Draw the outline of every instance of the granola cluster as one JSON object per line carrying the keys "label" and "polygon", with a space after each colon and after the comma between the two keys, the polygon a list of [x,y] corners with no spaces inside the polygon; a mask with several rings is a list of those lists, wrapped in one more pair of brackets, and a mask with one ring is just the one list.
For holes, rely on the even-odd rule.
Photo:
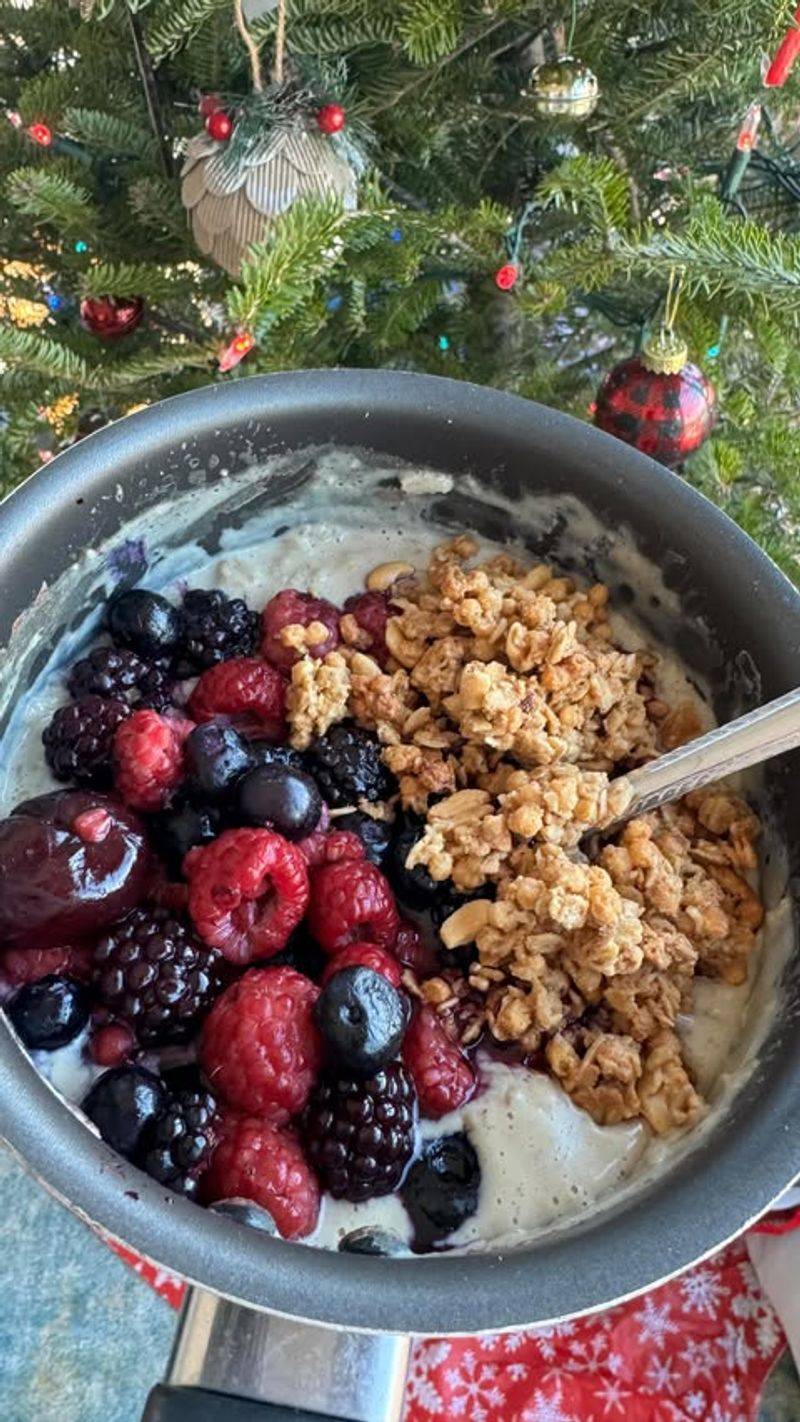
{"label": "granola cluster", "polygon": [[764,911],[751,882],[760,823],[743,800],[716,786],[628,823],[589,863],[577,846],[587,831],[622,816],[630,799],[624,772],[701,733],[694,703],[670,706],[654,692],[655,656],[613,645],[605,586],[581,588],[543,564],[527,569],[505,554],[471,567],[478,545],[464,536],[434,550],[425,578],[411,578],[407,564],[387,565],[370,576],[392,597],[383,666],[364,652],[356,627],[342,625],[342,646],[319,661],[305,655],[294,667],[287,700],[293,743],[301,748],[345,716],[377,734],[402,807],[425,818],[406,864],[471,897],[445,921],[440,932],[445,949],[468,949],[469,966],[406,982],[466,1046],[487,1035],[559,1081],[571,1098],[602,1125],[642,1117],[657,1134],[693,1123],[704,1109],[682,1057],[677,1018],[690,1007],[694,974],[743,983]]}

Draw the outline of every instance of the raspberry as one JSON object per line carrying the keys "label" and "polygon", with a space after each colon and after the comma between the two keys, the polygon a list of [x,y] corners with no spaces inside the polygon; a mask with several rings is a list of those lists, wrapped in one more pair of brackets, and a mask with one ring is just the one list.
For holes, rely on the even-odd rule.
{"label": "raspberry", "polygon": [[326,952],[333,954],[354,941],[363,940],[373,942],[383,948],[391,948],[396,940],[399,923],[397,910],[390,886],[380,870],[366,860],[344,860],[315,869],[313,876],[313,891],[308,916],[309,930]]}
{"label": "raspberry", "polygon": [[135,1049],[136,1041],[133,1031],[127,1024],[111,1022],[100,1026],[95,1032],[90,1041],[90,1054],[95,1064],[104,1068],[110,1068],[121,1065],[131,1057]]}
{"label": "raspberry", "polygon": [[109,788],[112,781],[112,755],[117,729],[130,715],[128,706],[122,701],[90,695],[57,710],[42,735],[46,760],[56,779],[96,788]]}
{"label": "raspberry", "polygon": [[167,718],[152,710],[141,709],[136,711],[119,726],[114,740],[115,782],[117,791],[126,803],[140,810],[157,811],[164,808],[172,792],[181,783],[184,773],[183,744],[194,724],[181,718]]}
{"label": "raspberry", "polygon": [[416,1099],[412,1080],[400,1063],[392,1063],[370,1078],[333,1077],[321,1082],[314,1091],[303,1118],[302,1131],[308,1159],[325,1187],[334,1198],[356,1202],[391,1193],[397,1188],[414,1153],[415,1137]]}
{"label": "raspberry", "polygon": [[260,622],[259,615],[249,609],[243,599],[227,597],[221,590],[197,590],[186,592],[183,604],[184,628],[176,661],[176,670],[179,676],[187,677],[203,671],[224,660],[251,656],[256,648]]}
{"label": "raspberry", "polygon": [[92,968],[92,952],[90,947],[83,945],[36,949],[24,949],[10,948],[0,953],[0,978],[14,986],[19,986],[39,980],[48,975],[67,975],[82,981],[89,981]]}
{"label": "raspberry", "polygon": [[368,591],[348,597],[343,606],[344,613],[352,615],[361,629],[369,638],[369,643],[362,648],[382,666],[388,655],[385,636],[387,622],[392,613],[389,596],[386,592]]}
{"label": "raspberry", "polygon": [[222,989],[222,960],[218,954],[208,950],[196,937],[187,922],[164,907],[137,908],[128,918],[100,938],[94,952],[94,983],[97,996],[114,1015],[133,1026],[142,1045],[148,1046],[189,1040]]}
{"label": "raspberry", "polygon": [[255,959],[269,958],[282,949],[305,914],[309,898],[308,869],[300,849],[269,830],[241,828],[227,831],[209,845],[192,848],[185,858],[184,871],[189,882],[189,912],[202,939],[219,950],[231,961],[244,966]]}
{"label": "raspberry", "polygon": [[421,1115],[433,1119],[437,1119],[458,1108],[467,1101],[474,1091],[475,1079],[471,1066],[459,1047],[447,1035],[434,1011],[428,1006],[423,1006],[416,1011],[406,1032],[402,1051],[403,1059],[413,1078],[419,1100]]}
{"label": "raspberry", "polygon": [[330,806],[337,808],[357,806],[360,799],[374,801],[387,799],[393,791],[393,782],[381,759],[381,746],[371,735],[357,727],[343,723],[334,727],[314,745],[310,753],[312,773],[323,796]]}
{"label": "raspberry", "polygon": [[322,974],[321,983],[324,987],[334,974],[346,967],[363,966],[383,975],[398,990],[401,985],[401,969],[397,960],[377,945],[365,942],[357,942],[349,945],[328,960]]}
{"label": "raspberry", "polygon": [[232,1107],[243,1112],[268,1116],[272,1121],[283,1121],[303,1110],[322,1062],[323,1042],[312,1015],[320,989],[307,978],[288,966],[251,969],[221,995],[204,1024],[199,1055],[205,1074],[219,1095]]}
{"label": "raspberry", "polygon": [[328,806],[323,802],[320,820],[312,833],[296,843],[309,867],[317,867],[325,862],[325,846],[328,835],[330,819]]}
{"label": "raspberry", "polygon": [[77,699],[91,694],[162,711],[170,705],[174,690],[174,685],[166,662],[154,662],[145,660],[132,650],[104,646],[95,648],[73,666],[68,677],[67,685],[71,696]]}
{"label": "raspberry", "polygon": [[353,861],[362,860],[366,857],[363,843],[359,836],[351,831],[341,830],[333,830],[325,838],[323,850],[323,862],[329,864],[344,861]]}
{"label": "raspberry", "polygon": [[154,1120],[147,1133],[145,1146],[139,1162],[150,1176],[171,1189],[192,1198],[197,1194],[200,1177],[208,1167],[218,1138],[217,1104],[213,1095],[204,1088],[176,1093],[167,1106]]}
{"label": "raspberry", "polygon": [[234,716],[247,713],[258,721],[261,730],[277,740],[284,739],[286,731],[285,710],[285,683],[283,677],[272,667],[253,658],[241,657],[214,665],[202,674],[190,698],[188,708],[195,721],[202,722],[220,715]]}
{"label": "raspberry", "polygon": [[252,1200],[268,1211],[281,1235],[288,1239],[304,1237],[314,1230],[319,1214],[320,1194],[318,1182],[306,1161],[299,1143],[293,1133],[278,1129],[264,1121],[247,1116],[226,1118],[222,1125],[222,1137],[202,1182],[202,1195],[210,1203],[223,1199],[243,1198]]}
{"label": "raspberry", "polygon": [[339,641],[339,610],[330,602],[293,589],[286,589],[274,596],[267,604],[262,613],[261,634],[261,654],[274,665],[284,670],[290,669],[301,658],[302,653],[295,648],[285,645],[281,638],[282,630],[291,625],[309,626],[313,622],[319,623],[328,629],[328,636],[306,648],[308,655],[319,659],[336,648]]}

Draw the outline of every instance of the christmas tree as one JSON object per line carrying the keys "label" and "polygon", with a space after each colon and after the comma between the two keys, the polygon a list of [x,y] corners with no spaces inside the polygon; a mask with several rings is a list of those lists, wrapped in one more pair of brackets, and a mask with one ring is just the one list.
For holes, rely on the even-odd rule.
{"label": "christmas tree", "polygon": [[[218,378],[329,364],[421,370],[488,383],[567,409],[635,441],[649,418],[662,423],[649,445],[734,515],[796,577],[800,577],[800,341],[800,64],[791,72],[800,37],[790,4],[759,0],[573,0],[572,9],[520,0],[59,0],[8,0],[0,5],[0,473],[5,489],[86,430],[139,406]],[[697,417],[683,440],[673,433],[684,396]]]}

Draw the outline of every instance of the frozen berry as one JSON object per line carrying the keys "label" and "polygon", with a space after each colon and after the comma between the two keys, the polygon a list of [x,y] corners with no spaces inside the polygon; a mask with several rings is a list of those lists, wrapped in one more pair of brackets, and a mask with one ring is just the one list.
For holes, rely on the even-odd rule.
{"label": "frozen berry", "polygon": [[19,986],[36,981],[51,974],[64,975],[86,982],[91,977],[92,965],[92,947],[81,944],[61,947],[43,948],[14,948],[0,952],[0,981],[4,981],[13,986]]}
{"label": "frozen berry", "polygon": [[303,656],[303,650],[283,639],[284,628],[298,626],[320,633],[317,637],[304,643],[304,653],[316,658],[324,657],[337,646],[339,639],[339,610],[330,602],[293,589],[287,589],[280,592],[269,601],[263,610],[261,626],[261,651],[263,656],[276,667],[287,670]]}
{"label": "frozen berry", "polygon": [[420,1158],[411,1165],[402,1187],[401,1196],[414,1228],[414,1248],[425,1252],[460,1228],[477,1211],[481,1179],[480,1163],[474,1148],[465,1133],[456,1133],[426,1143]]}
{"label": "frozen berry", "polygon": [[405,862],[424,830],[424,823],[419,817],[406,814],[398,821],[385,866],[385,871],[400,902],[413,911],[422,911],[431,908],[443,891],[443,885],[435,881],[424,867],[420,865],[408,869]]}
{"label": "frozen berry", "polygon": [[292,841],[302,840],[313,832],[319,822],[322,811],[322,800],[315,783],[309,775],[302,771],[279,765],[267,765],[251,771],[240,781],[237,791],[238,814],[245,823],[273,827],[279,834]]}
{"label": "frozen berry", "polygon": [[169,657],[175,651],[182,633],[183,619],[180,611],[161,595],[144,589],[135,588],[115,596],[108,605],[107,622],[110,635],[115,644],[132,650],[147,658]]}
{"label": "frozen berry", "polygon": [[88,695],[57,710],[42,735],[46,760],[56,779],[99,788],[109,788],[112,781],[112,754],[117,728],[130,716],[128,705],[118,700]]}
{"label": "frozen berry", "polygon": [[326,862],[326,845],[328,837],[329,819],[328,807],[323,802],[321,815],[318,824],[312,833],[296,843],[309,868],[317,867]]}
{"label": "frozen berry", "polygon": [[184,868],[189,884],[189,910],[197,930],[206,943],[219,949],[230,961],[243,965],[257,959],[268,958],[283,948],[306,912],[309,899],[309,883],[306,863],[298,848],[268,829],[228,829],[214,843],[192,849],[186,857]]}
{"label": "frozen berry", "polygon": [[436,972],[439,962],[437,953],[426,941],[422,933],[416,924],[401,918],[396,941],[392,951],[398,962],[404,966],[408,967],[419,977],[427,976]]}
{"label": "frozen berry", "polygon": [[250,610],[242,599],[229,597],[218,589],[206,590],[197,589],[186,592],[183,604],[183,634],[176,662],[176,672],[183,677],[189,677],[205,670],[221,661],[252,655],[256,648],[259,634],[260,619],[257,613]]}
{"label": "frozen berry", "polygon": [[289,1239],[304,1237],[312,1232],[317,1224],[320,1202],[319,1185],[305,1158],[296,1136],[265,1121],[248,1116],[231,1116],[223,1120],[221,1138],[201,1186],[203,1198],[210,1201],[232,1198],[251,1199],[269,1213],[283,1237]]}
{"label": "frozen berry", "polygon": [[329,982],[334,974],[345,968],[357,966],[368,968],[386,978],[393,988],[399,989],[401,985],[401,970],[399,962],[390,953],[374,944],[366,942],[355,942],[341,950],[331,958],[323,958],[324,967],[321,976],[321,982],[323,986]]}
{"label": "frozen berry", "polygon": [[192,723],[177,717],[167,717],[151,710],[141,709],[136,711],[118,727],[114,741],[115,787],[123,800],[137,809],[155,811],[163,808],[176,788],[182,783],[185,775],[184,742],[193,728]]}
{"label": "frozen berry", "polygon": [[217,1107],[215,1098],[210,1091],[201,1088],[177,1093],[171,1098],[163,1111],[154,1119],[145,1136],[139,1163],[151,1177],[175,1191],[193,1199],[197,1195],[200,1177],[209,1166],[218,1135]]}
{"label": "frozen berry", "polygon": [[401,1238],[392,1232],[371,1226],[363,1226],[346,1234],[340,1241],[338,1247],[340,1252],[352,1253],[374,1257],[400,1257],[408,1254],[408,1249]]}
{"label": "frozen berry", "polygon": [[188,787],[192,795],[202,801],[218,801],[231,794],[236,784],[249,769],[251,764],[250,751],[247,743],[232,726],[210,722],[196,727],[187,737],[184,746],[185,768]]}
{"label": "frozen berry", "polygon": [[356,807],[361,798],[371,802],[387,799],[393,792],[393,781],[381,759],[381,746],[370,734],[357,727],[342,723],[335,726],[312,747],[310,754],[312,772],[323,796],[331,807]]}
{"label": "frozen berry", "polygon": [[315,1089],[303,1118],[302,1132],[308,1158],[324,1186],[334,1198],[356,1202],[391,1193],[397,1188],[414,1153],[416,1126],[416,1099],[412,1081],[399,1063],[393,1063],[369,1078],[336,1076],[322,1080]]}
{"label": "frozen berry", "polygon": [[287,745],[277,745],[265,740],[251,737],[249,743],[252,765],[254,769],[264,766],[283,766],[302,771],[307,770],[306,762],[302,753]]}
{"label": "frozen berry", "polygon": [[330,961],[307,931],[305,924],[301,924],[293,933],[284,949],[270,959],[270,966],[289,966],[315,982],[319,980],[325,967]]}
{"label": "frozen berry", "polygon": [[90,1043],[90,1055],[95,1064],[104,1068],[120,1066],[132,1056],[136,1048],[136,1040],[133,1031],[127,1024],[110,1022],[102,1025],[93,1034]]}
{"label": "frozen berry", "polygon": [[285,709],[285,680],[275,668],[257,659],[242,657],[217,664],[202,674],[190,698],[188,706],[189,712],[196,721],[203,722],[218,716],[248,716],[257,722],[262,732],[277,741],[283,740],[286,732]]}
{"label": "frozen berry", "polygon": [[313,871],[313,890],[308,915],[309,929],[324,950],[333,954],[354,941],[363,940],[376,943],[379,947],[392,948],[396,938],[399,924],[398,913],[389,884],[380,871],[366,860],[354,861],[346,860],[326,865]]}
{"label": "frozen berry", "polygon": [[360,1075],[371,1076],[394,1059],[398,1053],[408,1020],[408,1001],[396,990],[383,974],[365,966],[352,965],[338,969],[325,985],[314,1009],[316,1020],[330,1053],[340,1069]]}
{"label": "frozen berry", "polygon": [[76,699],[91,695],[163,710],[173,701],[174,685],[167,663],[145,660],[132,650],[110,646],[95,647],[71,668],[67,683],[70,695]]}
{"label": "frozen berry", "polygon": [[244,1112],[269,1116],[273,1120],[286,1120],[303,1109],[322,1062],[323,1043],[312,1013],[320,990],[304,976],[285,966],[250,970],[222,994],[204,1023],[199,1058],[208,1081],[230,1107]]}
{"label": "frozen berry", "polygon": [[[42,948],[56,946],[89,936],[120,919],[144,898],[151,876],[152,864],[141,823],[135,815],[114,799],[85,791],[61,791],[25,802],[0,824],[0,941],[11,948],[33,943]],[[74,831],[74,821],[87,810],[106,809],[112,822],[108,832],[99,842],[84,839]]]}
{"label": "frozen berry", "polygon": [[89,1014],[89,1000],[86,987],[73,979],[64,976],[51,975],[23,986],[6,1006],[6,1011],[15,1029],[25,1045],[32,1049],[51,1051],[64,1046],[74,1039],[85,1027]]}
{"label": "frozen berry", "polygon": [[209,843],[219,835],[221,828],[221,810],[216,806],[195,804],[183,798],[171,808],[151,821],[151,835],[156,849],[166,862],[167,867],[172,874],[181,875],[185,855],[193,847]]}
{"label": "frozen berry", "polygon": [[148,1130],[168,1104],[168,1092],[161,1080],[153,1073],[139,1066],[120,1066],[105,1072],[93,1085],[82,1103],[83,1111],[97,1127],[103,1139],[124,1156],[132,1160],[140,1153]]}
{"label": "frozen berry", "polygon": [[389,821],[375,818],[359,810],[337,817],[335,822],[337,830],[355,833],[362,842],[367,859],[382,868],[393,838],[393,826]]}
{"label": "frozen berry", "polygon": [[475,1078],[472,1068],[458,1045],[450,1039],[436,1014],[430,1006],[422,1006],[416,1010],[407,1029],[403,1044],[403,1059],[414,1080],[422,1116],[436,1120],[464,1104],[474,1092]]}
{"label": "frozen berry", "polygon": [[333,829],[325,837],[322,861],[326,864],[331,864],[343,861],[360,861],[366,858],[363,842],[359,836],[350,831],[339,829]]}
{"label": "frozen berry", "polygon": [[136,910],[122,923],[101,937],[94,950],[94,985],[98,998],[114,1015],[133,1026],[142,1045],[148,1046],[189,1040],[223,988],[222,958],[199,941],[187,922],[163,907],[145,907]]}
{"label": "frozen berry", "polygon": [[353,616],[365,637],[363,645],[359,641],[359,648],[383,665],[388,654],[385,635],[387,622],[391,614],[389,597],[386,592],[376,591],[367,591],[349,597],[345,602],[343,608],[344,613]]}
{"label": "frozen berry", "polygon": [[242,1197],[219,1200],[210,1204],[209,1208],[214,1212],[248,1228],[259,1230],[273,1236],[278,1233],[275,1221],[266,1209]]}

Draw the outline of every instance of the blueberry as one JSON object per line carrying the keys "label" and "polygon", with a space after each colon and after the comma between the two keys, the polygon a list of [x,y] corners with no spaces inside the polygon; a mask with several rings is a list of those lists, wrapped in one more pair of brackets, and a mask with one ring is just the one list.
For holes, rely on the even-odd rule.
{"label": "blueberry", "polygon": [[362,841],[367,859],[378,866],[382,866],[392,842],[393,825],[385,820],[378,820],[360,810],[336,817],[335,828],[355,833]]}
{"label": "blueberry", "polygon": [[277,954],[270,958],[270,967],[283,965],[291,967],[314,981],[320,978],[329,958],[310,935],[302,923],[292,934],[286,946]]}
{"label": "blueberry", "polygon": [[424,823],[418,816],[404,815],[397,826],[384,868],[397,897],[406,907],[416,911],[430,909],[443,894],[443,886],[435,881],[422,865],[407,869],[405,861],[424,829]]}
{"label": "blueberry", "polygon": [[395,1257],[409,1254],[407,1247],[399,1236],[388,1230],[367,1226],[363,1226],[350,1232],[341,1239],[338,1247],[339,1251],[377,1257]]}
{"label": "blueberry", "polygon": [[184,748],[187,779],[192,795],[201,800],[221,801],[225,798],[251,766],[249,745],[232,726],[210,722],[196,727],[187,737]]}
{"label": "blueberry", "polygon": [[162,596],[144,589],[134,588],[113,598],[108,607],[107,624],[112,639],[117,645],[128,648],[145,657],[156,658],[170,655],[175,649],[182,635],[183,621],[181,612]]}
{"label": "blueberry", "polygon": [[302,753],[287,745],[275,745],[265,740],[251,739],[249,745],[253,769],[268,765],[285,766],[302,771],[307,769],[306,761]]}
{"label": "blueberry", "polygon": [[166,862],[171,873],[180,876],[184,857],[189,850],[197,845],[207,844],[221,833],[221,814],[217,806],[199,805],[184,800],[165,813],[151,820],[151,835],[156,848]]}
{"label": "blueberry", "polygon": [[318,824],[322,810],[322,800],[315,783],[309,775],[287,766],[267,765],[251,771],[240,782],[237,796],[239,813],[246,823],[256,825],[269,825],[287,839],[294,841],[302,839],[311,834]]}
{"label": "blueberry", "polygon": [[316,1020],[323,1037],[340,1065],[359,1075],[370,1076],[379,1071],[397,1056],[408,1022],[408,1000],[396,990],[383,975],[361,966],[351,966],[336,972],[322,991],[314,1009]]}
{"label": "blueberry", "polygon": [[105,1141],[124,1156],[132,1159],[138,1154],[155,1119],[166,1109],[169,1099],[167,1090],[160,1078],[141,1067],[121,1066],[106,1072],[95,1082],[82,1103],[83,1110],[94,1123]]}
{"label": "blueberry", "polygon": [[457,1133],[427,1143],[420,1158],[412,1164],[401,1188],[401,1197],[414,1227],[414,1248],[423,1252],[458,1229],[477,1209],[481,1178],[480,1164],[474,1148],[465,1134]]}
{"label": "blueberry", "polygon": [[25,1045],[30,1048],[51,1051],[68,1044],[82,1031],[88,1020],[89,1002],[87,990],[83,985],[66,976],[50,975],[21,988],[7,1006],[6,1011],[15,1029]]}
{"label": "blueberry", "polygon": [[242,1225],[267,1233],[273,1236],[277,1235],[277,1228],[272,1217],[266,1209],[245,1198],[231,1198],[218,1201],[210,1205],[210,1209],[214,1212],[227,1217]]}

